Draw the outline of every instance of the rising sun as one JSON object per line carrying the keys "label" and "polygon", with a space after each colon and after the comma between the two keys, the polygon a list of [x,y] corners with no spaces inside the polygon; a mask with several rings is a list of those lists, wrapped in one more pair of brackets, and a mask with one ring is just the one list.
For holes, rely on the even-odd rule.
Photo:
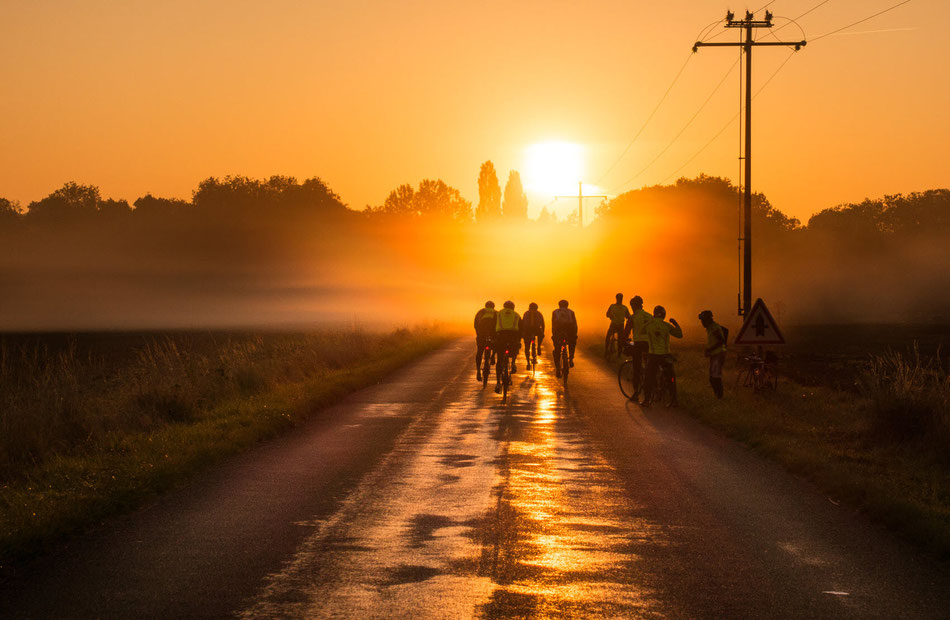
{"label": "rising sun", "polygon": [[524,176],[524,187],[530,191],[549,195],[576,193],[577,185],[583,175],[583,147],[575,143],[560,141],[549,141],[531,145],[525,149]]}

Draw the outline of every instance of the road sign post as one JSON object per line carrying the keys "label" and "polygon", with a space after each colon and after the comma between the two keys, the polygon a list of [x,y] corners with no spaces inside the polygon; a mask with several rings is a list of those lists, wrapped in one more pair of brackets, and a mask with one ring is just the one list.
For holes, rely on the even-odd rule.
{"label": "road sign post", "polygon": [[735,344],[744,345],[772,345],[785,344],[785,339],[775,320],[762,299],[758,298],[745,318],[743,324],[734,340]]}

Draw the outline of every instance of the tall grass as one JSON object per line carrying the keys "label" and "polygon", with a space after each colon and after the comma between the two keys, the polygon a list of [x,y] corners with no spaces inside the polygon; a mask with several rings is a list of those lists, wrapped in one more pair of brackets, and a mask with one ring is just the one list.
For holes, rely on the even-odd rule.
{"label": "tall grass", "polygon": [[45,336],[0,336],[0,478],[6,479],[56,456],[108,445],[118,436],[195,420],[213,405],[232,398],[253,396],[280,384],[303,381],[369,358],[380,347],[398,346],[408,335],[406,329],[387,334],[367,333],[360,329],[340,329],[301,334],[181,333],[128,335],[104,350],[88,337],[68,337],[64,343]]}
{"label": "tall grass", "polygon": [[901,441],[917,440],[943,451],[950,446],[950,374],[941,362],[939,353],[933,357],[923,357],[916,344],[908,355],[894,351],[872,356],[859,384],[869,400],[870,421],[879,438]]}

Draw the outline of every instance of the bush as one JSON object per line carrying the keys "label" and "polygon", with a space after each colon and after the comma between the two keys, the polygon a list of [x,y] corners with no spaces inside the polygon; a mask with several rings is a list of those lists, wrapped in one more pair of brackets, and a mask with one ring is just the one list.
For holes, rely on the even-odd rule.
{"label": "bush", "polygon": [[880,437],[896,441],[922,440],[938,448],[943,448],[950,445],[950,376],[940,361],[939,354],[932,358],[922,358],[916,344],[909,355],[893,351],[871,357],[867,368],[860,381],[861,389],[870,401],[871,425]]}

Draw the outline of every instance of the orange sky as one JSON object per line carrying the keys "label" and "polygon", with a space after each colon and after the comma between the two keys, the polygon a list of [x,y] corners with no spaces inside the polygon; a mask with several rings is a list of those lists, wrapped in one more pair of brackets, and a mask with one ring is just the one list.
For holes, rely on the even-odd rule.
{"label": "orange sky", "polygon": [[[338,2],[204,0],[6,1],[0,23],[0,136],[0,195],[27,204],[70,180],[99,185],[105,196],[133,200],[146,192],[187,198],[202,177],[231,174],[321,176],[353,207],[380,203],[397,184],[439,176],[477,202],[477,173],[481,161],[493,159],[503,183],[509,169],[524,169],[524,149],[534,143],[556,139],[579,143],[585,150],[585,182],[596,184],[642,124],[686,58],[698,32],[730,8],[739,11],[762,6],[721,0],[456,2],[342,0]],[[801,218],[835,203],[949,185],[950,81],[944,31],[950,20],[950,4],[944,0],[916,0],[890,13],[810,45],[793,57],[754,104],[754,186],[785,212]],[[645,132],[601,186],[614,193],[671,141],[737,58],[734,50],[705,48],[693,59]],[[737,70],[681,138],[630,187],[664,182],[739,110]],[[810,39],[895,4],[897,0],[831,0],[800,21]],[[736,179],[739,136],[735,124],[679,175],[712,174]],[[761,84],[788,55],[784,48],[759,48],[754,57],[756,84]],[[799,16],[822,0],[777,0],[769,7],[778,16]],[[532,195],[532,213],[550,197]],[[797,38],[794,25],[778,36]]]}

